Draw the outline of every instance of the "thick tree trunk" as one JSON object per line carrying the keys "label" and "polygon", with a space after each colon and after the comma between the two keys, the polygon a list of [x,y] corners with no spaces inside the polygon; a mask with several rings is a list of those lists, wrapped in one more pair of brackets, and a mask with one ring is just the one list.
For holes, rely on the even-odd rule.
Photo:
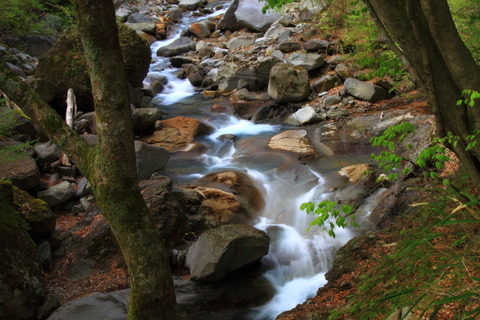
{"label": "thick tree trunk", "polygon": [[468,143],[467,136],[471,135],[480,128],[480,105],[472,108],[465,105],[457,106],[456,102],[462,98],[462,90],[467,89],[480,91],[480,68],[461,39],[455,26],[446,0],[391,0],[387,1],[379,0],[364,0],[380,28],[385,29],[398,47],[410,64],[410,73],[419,80],[426,92],[437,121],[437,128],[439,136],[444,136],[447,132],[451,132],[460,138],[459,145],[452,147],[476,184],[480,186],[480,146],[466,152],[465,148]]}
{"label": "thick tree trunk", "polygon": [[132,117],[129,103],[128,88],[119,44],[113,4],[112,0],[76,0],[75,4],[84,53],[87,58],[97,120],[97,131],[99,138],[99,151],[94,158],[94,174],[89,178],[99,205],[121,248],[128,266],[132,286],[130,298],[129,320],[173,320],[177,318],[175,297],[167,254],[159,233],[153,223],[138,186],[133,139]]}
{"label": "thick tree trunk", "polygon": [[131,282],[129,320],[177,320],[175,296],[168,258],[162,239],[151,219],[149,211],[139,190],[136,170],[131,113],[129,104],[128,89],[119,44],[112,0],[78,0],[75,2],[85,55],[88,61],[97,118],[99,145],[91,149],[82,138],[66,125],[62,118],[41,99],[34,91],[11,72],[4,62],[0,60],[0,89],[24,111],[41,129],[56,144],[71,158],[90,182],[98,204],[120,246],[128,266]]}

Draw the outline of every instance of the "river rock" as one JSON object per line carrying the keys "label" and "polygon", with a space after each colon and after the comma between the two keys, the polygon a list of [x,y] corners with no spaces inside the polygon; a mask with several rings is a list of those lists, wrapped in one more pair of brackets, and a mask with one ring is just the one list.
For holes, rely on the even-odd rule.
{"label": "river rock", "polygon": [[262,9],[265,4],[265,1],[251,0],[233,0],[219,24],[219,28],[222,30],[229,30],[234,31],[244,27],[246,27],[254,31],[260,32],[264,32],[276,21],[281,17],[279,14],[273,11],[269,11],[265,14],[262,13]]}
{"label": "river rock", "polygon": [[0,310],[0,318],[5,319],[28,320],[33,319],[37,319],[37,314],[39,309],[42,305],[46,295],[45,281],[41,267],[36,254],[36,247],[27,232],[20,217],[13,204],[14,198],[13,186],[9,183],[4,181],[0,181],[0,204],[1,210],[0,221],[2,236],[0,239],[0,268],[1,272],[0,283],[0,299],[2,307]]}
{"label": "river rock", "polygon": [[246,88],[251,91],[256,91],[265,88],[268,84],[268,80],[270,71],[275,64],[279,62],[279,59],[272,57],[257,56],[253,57],[249,54],[245,53],[238,53],[240,54],[230,55],[225,58],[224,62],[220,67],[218,71],[218,75],[215,80],[218,85],[220,91],[230,91],[236,89],[238,86],[239,80],[245,80],[247,83]]}
{"label": "river rock", "polygon": [[389,96],[388,92],[384,88],[369,83],[358,80],[354,78],[347,78],[344,83],[345,89],[347,93],[359,99],[364,100],[370,102],[375,102],[379,100],[387,99]]}
{"label": "river rock", "polygon": [[307,130],[287,130],[271,138],[268,144],[269,148],[275,149],[307,155],[311,155],[316,154],[315,150],[309,140],[307,136]]}
{"label": "river rock", "polygon": [[180,37],[167,46],[162,47],[157,50],[157,55],[160,56],[170,57],[182,54],[183,53],[194,50],[196,46],[194,41],[187,37]]}
{"label": "river rock", "polygon": [[195,184],[200,186],[212,188],[218,188],[235,195],[243,206],[249,211],[249,215],[253,217],[257,216],[260,211],[264,208],[265,201],[258,187],[250,177],[245,173],[238,171],[222,171],[211,173],[195,181]]}
{"label": "river rock", "polygon": [[156,29],[156,24],[153,22],[142,22],[140,23],[125,23],[124,25],[133,30],[137,32],[143,32],[150,35],[155,35]]}
{"label": "river rock", "polygon": [[197,9],[202,6],[204,6],[208,3],[207,0],[180,0],[179,5],[179,7],[187,10],[191,10],[192,11]]}
{"label": "river rock", "polygon": [[231,50],[234,50],[242,47],[246,47],[254,44],[256,39],[256,36],[251,34],[244,34],[246,35],[241,35],[237,37],[232,38],[226,43],[226,47]]}
{"label": "river rock", "polygon": [[333,75],[326,75],[315,81],[312,85],[313,90],[317,92],[325,92],[341,84],[342,82],[340,78],[336,75],[335,74]]}
{"label": "river rock", "polygon": [[201,22],[196,22],[194,23],[193,23],[189,26],[188,31],[192,34],[201,39],[209,37],[211,33],[208,26],[205,23]]}
{"label": "river rock", "polygon": [[68,181],[63,181],[56,185],[52,186],[45,190],[38,192],[37,197],[41,199],[47,203],[51,207],[61,204],[71,199],[75,196],[75,191],[72,186]]}
{"label": "river rock", "polygon": [[169,157],[169,153],[164,149],[158,146],[150,145],[143,143],[139,141],[135,141],[135,148],[137,169],[137,173],[139,180],[148,179],[155,172],[159,172],[163,170],[168,161]]}
{"label": "river rock", "polygon": [[[77,105],[81,111],[93,111],[93,97],[91,93],[91,85],[86,62],[84,58],[78,32],[76,28],[70,28],[62,34],[52,49],[45,55],[40,58],[35,74],[36,78],[42,78],[54,84],[58,88],[58,92],[53,103],[54,107],[62,114],[65,114],[66,102],[67,89],[71,88],[75,91]],[[129,28],[122,24],[118,24],[120,45],[122,53],[126,75],[129,83],[132,87],[140,87],[147,74],[151,60],[151,52],[148,43]]]}
{"label": "river rock", "polygon": [[310,92],[310,88],[308,71],[304,68],[299,66],[295,66],[285,63],[278,63],[271,69],[268,86],[268,93],[277,103],[296,102],[300,102],[306,99]]}
{"label": "river rock", "polygon": [[309,71],[312,71],[317,69],[323,66],[325,63],[323,56],[319,54],[308,53],[298,52],[299,53],[294,53],[289,56],[287,60],[290,64],[303,67]]}
{"label": "river rock", "polygon": [[161,129],[157,130],[150,136],[143,139],[144,142],[160,146],[171,152],[186,150],[187,148],[192,146],[194,139],[198,136],[212,132],[213,128],[202,122],[196,119],[180,116],[169,119],[159,121],[158,125]]}
{"label": "river rock", "polygon": [[319,40],[314,39],[307,41],[304,45],[304,49],[308,52],[326,52],[327,48],[328,50],[329,42],[325,40]]}
{"label": "river rock", "polygon": [[318,114],[313,107],[309,106],[305,106],[293,114],[288,117],[285,121],[285,123],[293,125],[302,125],[314,123],[321,121],[323,119]]}
{"label": "river rock", "polygon": [[137,108],[132,111],[133,126],[135,131],[146,132],[152,132],[155,126],[155,122],[162,119],[164,113],[158,108]]}
{"label": "river rock", "polygon": [[269,238],[267,234],[250,226],[233,224],[221,226],[204,232],[194,244],[188,250],[186,262],[190,269],[192,279],[202,281],[219,281],[225,277],[227,273],[259,260],[261,258],[268,253],[269,242]]}
{"label": "river rock", "polygon": [[204,225],[208,228],[217,227],[221,225],[233,223],[250,223],[252,219],[247,210],[233,193],[214,188],[197,187],[194,190],[202,195],[203,199],[199,208],[198,209],[196,218],[201,220]]}
{"label": "river rock", "polygon": [[13,141],[0,141],[0,150],[2,153],[0,160],[0,179],[8,179],[17,187],[23,190],[28,190],[38,186],[40,183],[40,173],[35,160],[31,156],[32,152],[30,147],[19,142]]}
{"label": "river rock", "polygon": [[147,16],[143,14],[136,12],[138,13],[133,13],[128,16],[127,23],[137,24],[138,23],[149,23],[153,21]]}
{"label": "river rock", "polygon": [[344,81],[347,79],[352,77],[353,75],[353,74],[350,70],[345,64],[341,63],[340,63],[335,67],[335,71],[338,76]]}
{"label": "river rock", "polygon": [[72,320],[99,320],[103,319],[116,320],[126,320],[127,318],[129,298],[129,289],[128,289],[106,294],[97,292],[80,298],[69,301],[53,312],[46,320],[63,320],[67,319]]}
{"label": "river rock", "polygon": [[296,41],[288,40],[286,41],[280,42],[278,48],[281,51],[285,53],[287,53],[299,50],[301,49],[301,47],[299,43]]}
{"label": "river rock", "polygon": [[188,189],[174,189],[171,179],[165,176],[158,175],[154,175],[151,179],[140,181],[139,186],[146,203],[149,208],[152,215],[152,219],[159,230],[168,251],[180,244],[185,240],[185,233],[191,231],[192,224],[187,219],[190,215],[195,216],[203,199],[199,193]]}
{"label": "river rock", "polygon": [[333,96],[329,96],[325,97],[324,102],[325,107],[331,106],[339,103],[343,100],[342,99],[339,95],[331,95]]}

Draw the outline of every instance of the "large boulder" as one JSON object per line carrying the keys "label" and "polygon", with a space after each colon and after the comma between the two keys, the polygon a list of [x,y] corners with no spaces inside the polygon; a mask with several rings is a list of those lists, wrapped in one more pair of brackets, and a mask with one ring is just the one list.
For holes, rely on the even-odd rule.
{"label": "large boulder", "polygon": [[304,67],[295,66],[285,63],[278,63],[271,69],[268,86],[268,93],[277,103],[300,102],[307,98],[310,92],[310,88],[308,71]]}
{"label": "large boulder", "polygon": [[[36,78],[43,78],[57,86],[59,93],[55,99],[54,104],[57,109],[63,114],[66,106],[65,102],[68,88],[73,88],[79,109],[83,111],[89,111],[93,110],[93,99],[89,77],[81,43],[77,29],[71,27],[61,36],[53,48],[45,55],[40,58],[36,73]],[[151,59],[151,53],[147,42],[143,39],[134,31],[122,24],[118,24],[120,44],[122,53],[127,80],[132,87],[140,87],[148,71]]]}
{"label": "large boulder", "polygon": [[37,319],[37,314],[45,299],[46,291],[42,269],[36,254],[36,246],[27,233],[25,223],[16,210],[13,203],[13,186],[9,183],[4,181],[0,181],[0,205],[1,209],[0,220],[0,231],[3,237],[0,237],[0,254],[2,258],[0,261],[0,299],[1,303],[0,314],[0,319],[11,319],[24,320]]}
{"label": "large boulder", "polygon": [[129,289],[104,294],[97,292],[68,302],[52,313],[46,320],[63,320],[67,319],[72,320],[86,320],[84,319],[97,320],[105,319],[114,320],[126,320],[128,312]]}
{"label": "large boulder", "polygon": [[279,14],[273,11],[269,11],[265,14],[262,13],[262,9],[266,3],[265,1],[251,0],[233,0],[219,24],[219,28],[222,30],[229,30],[233,31],[245,27],[258,32],[264,32],[276,21],[281,17]]}
{"label": "large boulder", "polygon": [[230,55],[225,58],[224,62],[220,67],[218,71],[218,75],[215,81],[217,82],[218,86],[221,91],[230,91],[238,88],[238,84],[239,80],[245,81],[247,89],[251,91],[261,90],[267,86],[270,72],[273,66],[281,60],[273,57],[258,56],[252,57],[251,54],[239,53],[240,54]]}
{"label": "large boulder", "polygon": [[134,145],[135,149],[138,180],[142,180],[150,178],[153,173],[162,171],[165,167],[168,161],[169,157],[169,152],[162,148],[162,147],[151,145],[146,144],[140,141],[135,141]]}
{"label": "large boulder", "polygon": [[171,152],[186,150],[193,146],[193,143],[196,137],[202,135],[212,132],[213,128],[197,119],[179,116],[173,118],[157,122],[160,129],[155,131],[153,134],[143,139],[144,142],[162,147]]}
{"label": "large boulder", "polygon": [[1,154],[0,161],[0,179],[8,179],[17,187],[24,190],[28,190],[38,186],[40,183],[40,173],[35,160],[31,157],[32,153],[31,149],[28,144],[24,144],[14,141],[0,141],[0,150]]}
{"label": "large boulder", "polygon": [[7,136],[13,134],[24,134],[28,135],[32,138],[36,136],[36,129],[32,121],[21,113],[21,112],[4,107],[0,107],[0,136]]}
{"label": "large boulder", "polygon": [[269,243],[269,238],[267,234],[250,226],[233,224],[226,225],[204,232],[199,238],[188,250],[186,262],[190,269],[192,279],[202,281],[218,281],[224,278],[228,272],[235,270],[259,260],[268,253]]}
{"label": "large boulder", "polygon": [[375,102],[379,100],[387,99],[389,96],[388,92],[383,88],[379,86],[375,85],[352,78],[347,78],[344,83],[345,89],[347,93],[359,99],[364,100],[370,102]]}
{"label": "large boulder", "polygon": [[171,57],[190,51],[195,50],[196,46],[196,44],[194,41],[187,37],[180,37],[174,41],[170,44],[160,48],[156,51],[158,56]]}

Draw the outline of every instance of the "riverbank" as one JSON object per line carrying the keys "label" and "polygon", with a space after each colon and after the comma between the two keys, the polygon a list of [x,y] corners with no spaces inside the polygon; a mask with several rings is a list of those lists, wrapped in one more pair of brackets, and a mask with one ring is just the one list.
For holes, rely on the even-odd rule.
{"label": "riverbank", "polygon": [[[235,152],[237,158],[249,158],[248,164],[273,164],[270,180],[287,173],[287,184],[304,180],[304,184],[291,186],[287,193],[274,192],[279,199],[299,187],[298,196],[324,182],[322,192],[335,199],[359,208],[378,187],[371,176],[365,179],[360,171],[352,184],[340,172],[352,166],[370,164],[369,153],[379,150],[371,147],[369,138],[381,134],[386,128],[408,120],[416,126],[417,137],[410,141],[413,151],[405,150],[402,156],[413,161],[417,151],[428,145],[433,131],[433,121],[427,104],[416,91],[396,91],[392,98],[388,79],[375,78],[368,81],[358,81],[368,72],[357,67],[337,51],[341,39],[306,38],[302,31],[306,22],[285,21],[278,17],[266,26],[246,26],[239,21],[222,24],[239,30],[221,30],[222,23],[202,1],[188,7],[163,5],[161,12],[151,4],[121,5],[116,12],[140,19],[153,19],[156,31],[138,32],[142,37],[155,41],[167,36],[170,22],[179,22],[182,16],[204,16],[208,22],[190,22],[181,44],[170,43],[163,47],[152,46],[153,60],[145,84],[132,90],[138,123],[137,132],[139,149],[154,145],[167,151],[156,151],[155,158],[168,159],[159,167],[149,167],[140,185],[165,237],[177,283],[182,285],[187,295],[195,292],[204,302],[191,302],[187,310],[204,313],[195,318],[221,316],[230,319],[250,319],[245,310],[262,304],[274,294],[271,287],[261,282],[256,270],[249,278],[255,286],[234,287],[237,294],[218,297],[229,288],[215,285],[206,298],[203,284],[189,281],[191,270],[184,264],[188,249],[204,231],[227,223],[253,221],[251,214],[265,213],[269,206],[279,220],[271,219],[280,225],[292,219],[293,214],[280,205],[268,200],[259,184],[260,180],[247,170],[218,171],[207,179],[188,180],[184,177],[204,171],[191,164],[200,156],[215,158],[210,149],[210,134],[217,129],[218,121],[210,121],[218,114],[265,126],[273,133],[243,140],[244,131],[214,136],[213,144]],[[380,201],[365,220],[373,232],[354,240],[340,250],[327,277],[329,283],[315,296],[280,319],[384,319],[399,307],[428,305],[427,299],[415,302],[413,293],[429,292],[429,286],[415,292],[418,282],[410,282],[387,268],[394,266],[408,271],[423,260],[416,255],[403,264],[389,263],[398,248],[408,243],[407,236],[420,236],[416,241],[423,243],[433,235],[417,230],[424,223],[424,213],[410,208],[409,204],[430,202],[430,184],[409,176],[406,182],[382,184],[388,189],[380,195]],[[47,288],[63,303],[94,292],[111,292],[128,287],[128,278],[123,261],[111,234],[81,176],[69,166],[43,156],[41,162],[47,171],[42,172],[40,189],[49,189],[66,181],[75,194],[63,202],[53,204],[57,218],[53,237],[45,241],[53,245],[47,271]],[[458,239],[447,238],[444,244],[440,240],[434,250],[443,249],[451,241],[470,250],[463,255],[475,254],[476,243],[462,236]],[[179,77],[187,84],[186,99],[170,100],[178,94],[176,82]],[[465,268],[470,276],[461,285],[475,283],[476,271],[471,262],[465,261]],[[176,66],[174,79],[163,76],[164,64],[156,64],[157,60]],[[375,288],[367,301],[375,301],[366,308],[361,304],[370,290],[364,288]],[[184,106],[196,116],[175,114]],[[411,190],[412,184],[417,188],[424,183],[423,196]],[[214,168],[222,159],[200,165]],[[155,171],[166,174],[171,178],[151,176]],[[328,248],[330,261],[337,247]],[[156,20],[151,15],[174,18]],[[277,72],[272,76],[274,65],[282,66]],[[304,224],[298,229],[301,234],[307,228]],[[177,139],[171,139],[173,132],[179,132]],[[434,230],[438,225],[428,225],[427,229]],[[455,233],[456,229],[448,229],[444,232]],[[417,277],[413,270],[406,275]],[[168,162],[183,166],[174,168]],[[200,119],[205,112],[207,121]],[[381,289],[386,282],[390,287]]]}

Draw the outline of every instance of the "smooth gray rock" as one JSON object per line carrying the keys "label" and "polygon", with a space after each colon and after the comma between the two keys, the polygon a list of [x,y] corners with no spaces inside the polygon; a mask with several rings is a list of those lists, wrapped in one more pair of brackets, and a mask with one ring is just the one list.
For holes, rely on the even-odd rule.
{"label": "smooth gray rock", "polygon": [[258,260],[268,253],[270,239],[266,233],[250,226],[234,224],[228,224],[204,232],[194,244],[189,248],[186,259],[187,266],[189,266],[192,279],[202,281],[218,281],[224,278],[227,273]]}
{"label": "smooth gray rock", "polygon": [[325,106],[329,106],[340,103],[342,100],[342,98],[338,95],[332,95],[334,96],[329,96],[324,99],[324,102]]}
{"label": "smooth gray rock", "polygon": [[232,50],[239,49],[237,48],[248,46],[254,44],[256,39],[256,36],[251,34],[246,34],[248,35],[242,35],[231,39],[225,44],[228,49]]}
{"label": "smooth gray rock", "polygon": [[40,36],[20,36],[19,38],[26,44],[27,48],[27,53],[32,56],[41,56],[46,54],[53,46],[55,42],[51,38]]}
{"label": "smooth gray rock", "polygon": [[314,123],[318,122],[322,120],[313,107],[309,106],[307,106],[300,109],[286,119],[285,122],[289,124],[297,125],[301,124],[302,125]]}
{"label": "smooth gray rock", "polygon": [[285,53],[287,53],[299,50],[301,49],[301,47],[299,43],[295,41],[290,41],[286,40],[288,41],[281,42],[278,47],[279,50]]}
{"label": "smooth gray rock", "polygon": [[100,293],[94,293],[68,302],[52,313],[47,319],[48,320],[100,320],[127,320],[128,309],[129,289],[128,289],[106,294]]}
{"label": "smooth gray rock", "polygon": [[347,93],[359,99],[370,102],[374,102],[380,100],[387,99],[389,96],[388,92],[383,88],[369,83],[358,80],[354,78],[347,78],[344,83],[345,89]]}
{"label": "smooth gray rock", "polygon": [[326,75],[315,81],[312,85],[313,90],[317,92],[323,92],[328,91],[333,88],[341,84],[342,82],[340,78],[336,75]]}
{"label": "smooth gray rock", "polygon": [[88,181],[84,176],[78,183],[77,185],[76,196],[77,198],[81,198],[91,193],[92,192],[91,187]]}
{"label": "smooth gray rock", "polygon": [[129,23],[151,23],[152,21],[149,17],[143,14],[139,13],[134,13],[130,15],[129,14],[127,21]]}
{"label": "smooth gray rock", "polygon": [[62,152],[53,142],[49,141],[44,143],[40,144],[34,146],[35,151],[37,154],[38,158],[48,163],[50,163],[54,162],[59,159],[62,155]]}
{"label": "smooth gray rock", "polygon": [[68,181],[64,181],[56,185],[52,186],[45,190],[38,192],[37,197],[44,201],[51,207],[61,204],[71,199],[75,196],[75,191],[72,186]]}
{"label": "smooth gray rock", "polygon": [[161,120],[163,116],[163,112],[158,108],[138,108],[133,110],[132,115],[133,125],[135,131],[141,131],[146,132],[154,130],[155,121]]}
{"label": "smooth gray rock", "polygon": [[195,50],[196,45],[194,41],[187,37],[180,37],[169,45],[166,46],[158,49],[157,51],[157,55],[160,56],[170,57],[182,54],[183,53],[193,50]]}
{"label": "smooth gray rock", "polygon": [[345,64],[341,63],[340,63],[335,67],[335,71],[338,76],[344,81],[347,79],[352,77],[353,75],[353,74]]}
{"label": "smooth gray rock", "polygon": [[156,31],[156,24],[152,22],[143,22],[139,23],[125,23],[124,25],[135,31],[139,31],[152,35],[154,35]]}
{"label": "smooth gray rock", "polygon": [[135,146],[138,180],[144,180],[150,178],[153,173],[162,171],[167,163],[169,158],[169,153],[164,149],[158,146],[150,145],[139,141],[135,141]]}
{"label": "smooth gray rock", "polygon": [[279,103],[304,101],[308,96],[310,92],[310,88],[308,71],[304,68],[300,66],[295,66],[285,63],[277,63],[272,69],[270,73],[268,88],[268,93],[275,101]]}
{"label": "smooth gray rock", "polygon": [[208,3],[207,0],[180,0],[179,5],[180,8],[184,8],[188,10],[195,10],[199,7],[206,5]]}
{"label": "smooth gray rock", "polygon": [[273,23],[281,18],[279,14],[273,11],[269,11],[265,14],[262,13],[262,9],[265,4],[265,1],[251,0],[233,0],[230,5],[219,24],[219,28],[222,30],[229,30],[234,31],[244,27],[246,27],[252,30],[260,32],[265,32]]}
{"label": "smooth gray rock", "polygon": [[329,42],[325,40],[318,40],[315,39],[307,41],[304,45],[304,49],[308,52],[325,52],[327,49],[329,45]]}
{"label": "smooth gray rock", "polygon": [[290,64],[303,67],[309,71],[312,71],[317,69],[323,66],[325,63],[323,56],[319,54],[316,54],[299,52],[291,54],[287,60]]}

